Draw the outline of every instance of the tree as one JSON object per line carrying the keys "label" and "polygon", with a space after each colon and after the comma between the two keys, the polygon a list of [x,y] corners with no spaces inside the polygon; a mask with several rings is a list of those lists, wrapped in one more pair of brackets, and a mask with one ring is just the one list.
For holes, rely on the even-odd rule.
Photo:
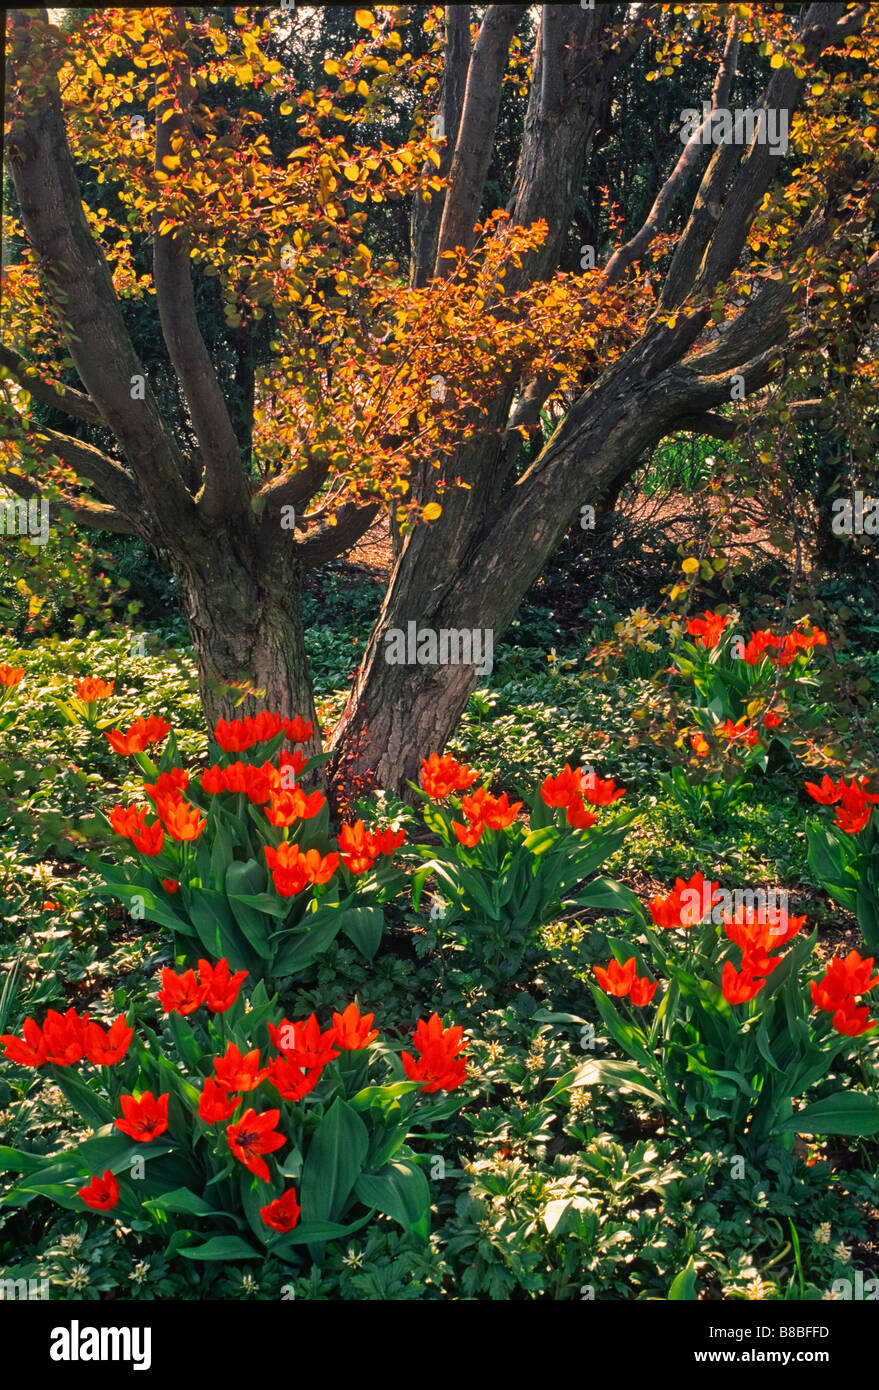
{"label": "tree", "polygon": [[[78,522],[139,534],[167,555],[186,600],[208,718],[229,713],[235,698],[310,717],[313,708],[297,600],[302,571],[346,550],[385,507],[396,524],[400,558],[334,743],[333,775],[400,787],[423,755],[447,740],[475,682],[475,665],[388,665],[388,628],[501,632],[583,501],[597,504],[659,439],[681,428],[730,436],[730,379],[757,394],[780,372],[781,351],[814,352],[844,323],[848,302],[869,303],[876,259],[868,250],[875,198],[875,132],[867,110],[877,22],[871,7],[813,4],[799,19],[748,5],[679,12],[664,6],[542,6],[529,73],[519,37],[532,23],[529,6],[488,5],[474,34],[466,5],[430,10],[421,28],[436,39],[413,54],[404,47],[407,7],[355,12],[356,38],[334,31],[323,83],[302,89],[272,52],[292,25],[280,12],[183,10],[103,11],[61,35],[42,10],[10,12],[9,157],[28,253],[6,276],[10,302],[4,347],[7,477],[21,492],[47,490],[46,464],[67,468],[55,494]],[[622,240],[612,198],[589,202],[610,243],[567,271],[581,187],[614,125],[633,60],[647,44],[655,51],[656,77],[678,79],[682,60],[715,65],[711,110],[682,149],[677,130],[658,132],[668,172],[639,228]],[[230,334],[269,322],[271,361],[254,375],[252,430],[237,428],[198,317],[197,290],[216,277]],[[166,350],[188,409],[189,449],[171,431],[130,340],[123,299],[155,293]],[[786,158],[764,138],[709,143],[731,101],[741,47],[755,45],[767,79],[758,107],[787,117],[797,158]],[[504,210],[485,206],[488,177],[506,89],[528,93],[512,190]],[[413,205],[410,266],[377,258],[368,211],[406,201]],[[15,382],[72,418],[106,430],[106,449],[36,425]],[[292,122],[288,149],[272,148],[261,112],[219,104],[232,85],[275,99]],[[855,250],[847,294],[823,303],[820,329],[815,327],[816,284]],[[82,205],[82,170],[113,190],[124,217]],[[563,401],[565,418],[542,448],[537,426],[542,407]],[[327,41],[318,11],[302,11],[299,45]],[[132,252],[147,236],[153,240],[152,276],[134,274]],[[405,130],[399,93],[418,93]],[[845,119],[849,138],[819,145]],[[84,390],[60,378],[74,369]]]}

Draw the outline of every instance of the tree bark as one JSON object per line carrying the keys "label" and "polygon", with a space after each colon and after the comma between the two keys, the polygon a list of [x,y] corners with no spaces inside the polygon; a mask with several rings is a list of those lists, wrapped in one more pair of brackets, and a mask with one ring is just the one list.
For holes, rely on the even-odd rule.
{"label": "tree bark", "polygon": [[[266,709],[288,717],[316,718],[300,611],[302,568],[294,554],[276,564],[274,573],[268,576],[258,560],[236,555],[233,545],[219,547],[213,539],[194,544],[187,554],[171,555],[171,565],[178,579],[196,653],[202,702],[207,722],[211,725],[219,718],[239,718]],[[312,740],[311,752],[319,752],[319,739]]]}

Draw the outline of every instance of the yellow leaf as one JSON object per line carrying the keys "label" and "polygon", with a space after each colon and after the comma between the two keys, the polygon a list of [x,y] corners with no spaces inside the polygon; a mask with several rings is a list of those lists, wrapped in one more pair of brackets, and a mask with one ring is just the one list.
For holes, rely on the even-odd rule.
{"label": "yellow leaf", "polygon": [[699,570],[699,561],[693,557],[689,557],[682,562],[682,571],[687,574],[693,574]]}
{"label": "yellow leaf", "polygon": [[375,21],[373,13],[369,10],[365,9],[359,9],[355,11],[355,21],[359,27],[367,29],[371,28]]}
{"label": "yellow leaf", "polygon": [[341,67],[338,61],[334,60],[327,60],[324,64],[324,69],[327,75],[333,76],[338,74],[341,70]]}
{"label": "yellow leaf", "polygon": [[770,60],[770,67],[773,69],[777,69],[783,66],[785,61],[783,55],[775,53]]}
{"label": "yellow leaf", "polygon": [[431,521],[436,519],[441,515],[442,507],[436,502],[431,502],[422,509],[421,516],[424,521]]}
{"label": "yellow leaf", "polygon": [[350,162],[343,166],[343,172],[346,179],[351,182],[356,182],[359,175],[359,168],[356,162]]}

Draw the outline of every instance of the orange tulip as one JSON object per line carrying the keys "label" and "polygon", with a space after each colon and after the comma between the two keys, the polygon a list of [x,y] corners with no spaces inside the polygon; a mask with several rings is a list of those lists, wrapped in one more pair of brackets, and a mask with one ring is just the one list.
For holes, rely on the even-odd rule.
{"label": "orange tulip", "polygon": [[143,752],[152,743],[163,741],[170,730],[170,724],[156,716],[150,716],[146,719],[136,719],[124,734],[119,730],[105,731],[105,736],[114,751],[123,755],[130,755]]}
{"label": "orange tulip", "polygon": [[107,698],[113,693],[114,681],[106,682],[97,678],[84,678],[77,682],[75,688],[76,697],[85,703],[90,703]]}
{"label": "orange tulip", "polygon": [[444,799],[454,791],[460,791],[468,789],[479,775],[467,766],[460,764],[451,754],[441,757],[434,752],[427,760],[422,759],[422,787],[429,797],[438,800]]}

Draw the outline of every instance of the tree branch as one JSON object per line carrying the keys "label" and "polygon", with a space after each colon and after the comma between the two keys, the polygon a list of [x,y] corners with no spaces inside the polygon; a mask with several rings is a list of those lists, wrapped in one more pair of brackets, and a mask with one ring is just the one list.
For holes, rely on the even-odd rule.
{"label": "tree branch", "polygon": [[[195,507],[182,482],[179,450],[164,422],[125,325],[106,260],[86,223],[81,193],[66,137],[57,76],[60,56],[46,57],[45,44],[50,35],[45,10],[11,10],[10,70],[13,80],[9,97],[15,114],[7,140],[9,161],[24,226],[36,254],[44,290],[64,324],[68,348],[84,386],[128,462],[153,517],[160,517],[163,534],[183,542],[191,527]],[[35,103],[20,70],[23,63],[38,64],[44,60],[49,63],[42,79],[44,93]],[[145,381],[145,399],[132,398],[132,379],[139,376]]]}
{"label": "tree branch", "polygon": [[[196,499],[198,509],[211,521],[242,520],[250,514],[249,493],[241,464],[241,453],[228,408],[197,320],[192,280],[189,236],[179,227],[163,235],[158,231],[163,217],[158,209],[151,215],[155,235],[153,275],[162,330],[168,353],[188,405],[204,465],[203,486]],[[186,117],[167,99],[156,107],[154,167],[162,169],[162,161],[173,153],[171,140],[191,138]],[[187,103],[187,93],[181,93],[181,103]]]}
{"label": "tree branch", "polygon": [[628,242],[613,253],[604,271],[604,277],[608,285],[615,284],[633,262],[638,261],[665,224],[678,191],[690,176],[703,151],[702,135],[710,127],[714,112],[728,105],[739,49],[737,18],[734,14],[729,21],[726,43],[712,92],[711,111],[687,143],[674,169],[657,196],[641,228]]}
{"label": "tree branch", "polygon": [[315,567],[341,554],[348,549],[368,530],[381,510],[378,504],[363,506],[351,503],[340,508],[336,518],[336,524],[322,523],[310,534],[308,539],[298,544],[297,554],[305,567]]}
{"label": "tree branch", "polygon": [[[429,162],[424,167],[424,176],[447,178],[451,166],[461,120],[470,54],[470,6],[453,4],[445,6],[446,43],[440,110],[442,117],[444,144],[439,154],[440,162],[438,170]],[[440,226],[445,203],[446,192],[430,191],[430,201],[417,195],[413,202],[410,236],[411,251],[410,286],[416,289],[426,284],[435,266]]]}
{"label": "tree branch", "polygon": [[59,382],[49,382],[40,376],[38,371],[19,354],[11,349],[0,345],[0,367],[6,368],[20,384],[38,401],[70,416],[94,424],[105,424],[97,407],[87,395]]}
{"label": "tree branch", "polygon": [[485,180],[492,156],[493,144],[510,41],[526,5],[495,5],[488,6],[470,59],[462,114],[450,172],[450,185],[446,195],[438,241],[435,275],[446,274],[447,267],[441,260],[443,253],[462,245],[468,252],[474,244],[474,228],[479,216]]}
{"label": "tree branch", "polygon": [[[71,512],[75,522],[92,528],[120,534],[132,535],[137,534],[137,529],[129,519],[114,508],[92,500],[73,496],[62,492],[61,496],[50,499],[50,505],[61,507]],[[0,477],[14,488],[17,494],[29,498],[42,498],[42,491],[30,476],[3,471]]]}

